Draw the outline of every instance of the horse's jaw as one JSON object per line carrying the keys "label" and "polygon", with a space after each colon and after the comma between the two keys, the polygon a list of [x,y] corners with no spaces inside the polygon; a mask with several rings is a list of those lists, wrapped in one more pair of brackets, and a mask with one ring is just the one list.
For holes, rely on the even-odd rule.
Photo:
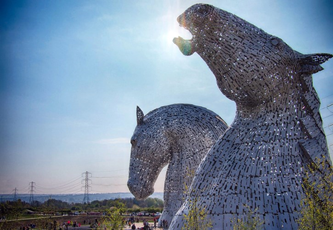
{"label": "horse's jaw", "polygon": [[136,199],[141,200],[145,199],[154,193],[154,188],[151,186],[143,186],[138,183],[137,180],[129,179],[127,185],[130,191],[134,196]]}

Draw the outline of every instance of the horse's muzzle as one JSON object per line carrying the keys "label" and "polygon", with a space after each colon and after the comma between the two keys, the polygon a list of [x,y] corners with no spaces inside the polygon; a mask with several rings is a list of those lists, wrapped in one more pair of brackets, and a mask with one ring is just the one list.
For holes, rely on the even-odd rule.
{"label": "horse's muzzle", "polygon": [[136,182],[132,180],[128,180],[127,185],[130,191],[134,196],[136,199],[140,200],[145,199],[152,194],[153,194],[154,190],[154,188],[149,186],[140,186],[139,183]]}

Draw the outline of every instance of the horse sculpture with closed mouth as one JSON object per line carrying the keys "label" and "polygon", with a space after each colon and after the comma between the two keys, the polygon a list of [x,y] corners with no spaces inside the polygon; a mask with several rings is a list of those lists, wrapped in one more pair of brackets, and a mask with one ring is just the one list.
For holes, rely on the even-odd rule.
{"label": "horse sculpture with closed mouth", "polygon": [[174,104],[172,105],[164,106],[154,110],[145,115],[139,107],[137,107],[137,126],[131,139],[132,146],[129,172],[128,187],[132,194],[138,199],[145,199],[154,192],[154,185],[157,178],[163,168],[168,164],[164,187],[164,209],[159,222],[160,227],[164,219],[169,225],[173,217],[178,210],[185,199],[186,193],[194,175],[194,172],[211,147],[220,136],[224,133],[227,128],[227,124],[215,113],[205,108],[188,104]]}
{"label": "horse sculpture with closed mouth", "polygon": [[193,37],[190,41],[179,37],[173,40],[184,55],[198,54],[206,63],[214,74],[219,88],[224,95],[236,103],[236,116],[230,127],[213,146],[198,168],[186,200],[174,218],[170,226],[171,229],[181,229],[184,225],[191,206],[191,201],[196,200],[196,205],[204,209],[214,229],[232,229],[235,218],[244,219],[251,210],[262,220],[264,229],[298,229],[297,221],[300,209],[300,201],[303,195],[302,180],[306,167],[317,159],[324,161],[326,166],[316,171],[317,179],[331,164],[319,109],[320,102],[312,83],[312,74],[323,69],[320,65],[333,56],[329,54],[316,54],[304,55],[292,49],[281,39],[267,33],[237,16],[207,4],[195,4],[178,17],[179,24],[189,30]]}

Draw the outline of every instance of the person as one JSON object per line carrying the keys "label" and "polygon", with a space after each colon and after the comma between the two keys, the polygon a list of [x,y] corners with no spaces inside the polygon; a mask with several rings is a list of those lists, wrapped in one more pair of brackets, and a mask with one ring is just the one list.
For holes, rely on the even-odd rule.
{"label": "person", "polygon": [[145,219],[143,223],[144,227],[144,230],[149,230],[149,225],[147,221]]}
{"label": "person", "polygon": [[137,229],[136,228],[135,224],[133,224],[131,228],[133,230]]}

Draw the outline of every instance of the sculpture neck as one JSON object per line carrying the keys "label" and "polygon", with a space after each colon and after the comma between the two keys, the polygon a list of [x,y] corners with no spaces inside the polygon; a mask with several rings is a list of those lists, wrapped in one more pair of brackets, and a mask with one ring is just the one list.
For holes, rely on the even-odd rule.
{"label": "sculpture neck", "polygon": [[301,98],[298,93],[291,92],[291,93],[284,95],[278,95],[274,97],[269,101],[263,103],[256,106],[248,106],[236,103],[237,109],[236,113],[236,118],[243,119],[251,119],[255,120],[261,117],[268,117],[273,115],[282,116],[287,116],[300,117],[302,112],[301,109]]}

